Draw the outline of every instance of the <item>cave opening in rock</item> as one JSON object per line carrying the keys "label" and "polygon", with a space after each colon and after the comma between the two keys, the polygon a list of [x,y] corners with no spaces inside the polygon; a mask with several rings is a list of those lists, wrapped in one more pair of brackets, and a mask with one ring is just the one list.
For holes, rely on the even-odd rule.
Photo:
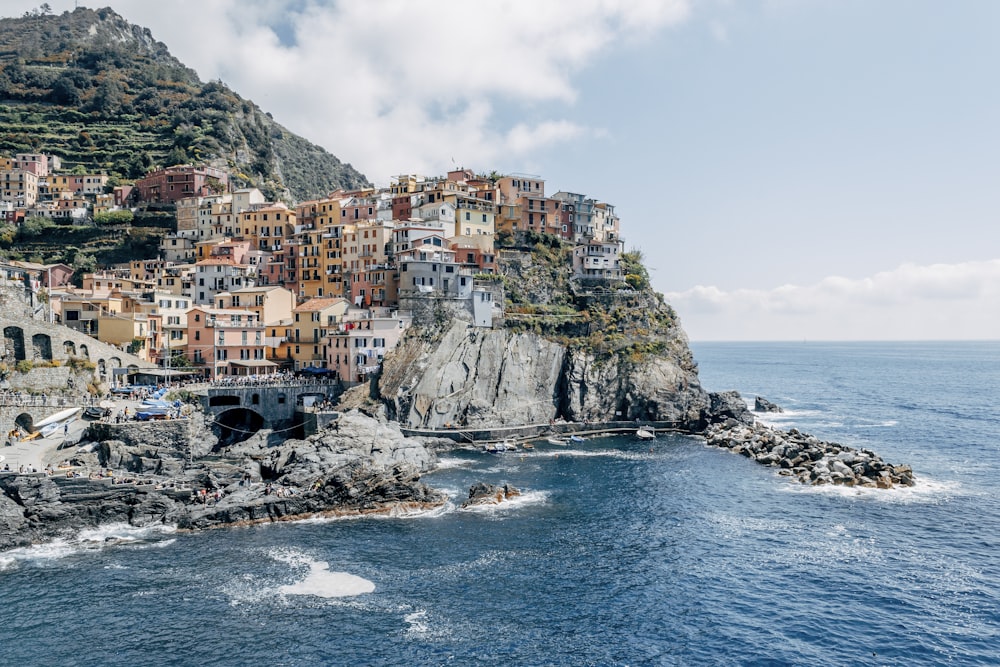
{"label": "cave opening in rock", "polygon": [[216,451],[227,446],[244,441],[259,431],[264,426],[265,420],[260,414],[252,410],[244,408],[235,408],[221,413],[216,417],[211,429],[218,438],[218,444],[214,447]]}

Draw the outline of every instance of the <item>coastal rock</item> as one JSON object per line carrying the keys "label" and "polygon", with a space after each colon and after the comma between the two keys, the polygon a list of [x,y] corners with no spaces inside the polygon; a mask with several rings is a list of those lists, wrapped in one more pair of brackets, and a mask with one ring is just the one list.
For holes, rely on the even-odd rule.
{"label": "coastal rock", "polygon": [[[507,424],[544,423],[557,416],[553,390],[558,384],[565,352],[562,346],[532,334],[515,334],[507,330],[487,330],[471,328],[464,322],[455,321],[435,345],[414,338],[406,344],[420,349],[421,361],[412,367],[413,377],[406,390],[390,398],[400,421],[429,428],[442,428],[448,425],[490,426]],[[406,357],[409,351],[401,350],[399,357]]]}
{"label": "coastal rock", "polygon": [[910,466],[887,464],[872,452],[865,450],[859,452],[842,444],[822,441],[815,437],[801,433],[797,430],[781,431],[758,423],[746,424],[730,418],[709,426],[704,433],[707,444],[725,448],[753,459],[761,464],[781,467],[781,473],[796,477],[803,483],[815,485],[834,484],[849,486],[877,487],[887,489],[897,486],[911,486],[915,483]]}
{"label": "coastal rock", "polygon": [[780,413],[784,412],[783,408],[760,396],[755,396],[754,410],[755,412],[776,413]]}
{"label": "coastal rock", "polygon": [[568,356],[562,383],[564,408],[562,413],[568,421],[596,422],[641,420],[646,421],[673,422],[685,428],[694,427],[709,409],[709,396],[701,387],[696,372],[686,363],[684,355],[650,355],[637,360],[623,357],[599,361],[593,354],[573,349]]}
{"label": "coastal rock", "polygon": [[499,504],[512,498],[521,495],[521,491],[510,485],[506,484],[499,486],[480,482],[470,487],[468,498],[462,504],[462,508],[478,505],[488,505]]}
{"label": "coastal rock", "polygon": [[[85,435],[97,443],[94,454],[66,454],[79,466],[50,474],[0,474],[0,549],[37,542],[70,531],[119,521],[138,526],[165,523],[193,529],[278,520],[328,513],[392,512],[397,508],[427,508],[444,503],[444,495],[419,482],[421,472],[432,468],[436,457],[418,442],[404,437],[397,426],[354,412],[343,414],[332,427],[308,439],[271,444],[267,433],[215,452],[215,441],[204,444],[204,424],[154,424],[97,424]],[[212,452],[210,458],[189,455],[193,451]]]}
{"label": "coastal rock", "polygon": [[709,423],[722,423],[730,420],[746,426],[754,425],[755,420],[742,396],[736,391],[709,393],[709,402],[708,419]]}

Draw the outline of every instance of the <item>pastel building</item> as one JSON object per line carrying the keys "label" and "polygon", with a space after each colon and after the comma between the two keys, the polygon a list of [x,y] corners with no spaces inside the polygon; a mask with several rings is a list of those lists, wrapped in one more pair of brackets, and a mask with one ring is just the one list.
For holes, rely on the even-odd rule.
{"label": "pastel building", "polygon": [[192,364],[201,368],[205,378],[212,380],[227,376],[241,376],[273,372],[276,367],[275,363],[266,359],[265,348],[265,328],[254,311],[239,309],[219,309],[196,306],[188,312],[188,336],[187,357]]}
{"label": "pastel building", "polygon": [[378,372],[386,353],[397,346],[410,323],[410,317],[395,310],[383,309],[373,309],[363,310],[351,309],[329,335],[326,344],[325,352],[328,368],[336,371],[341,380],[353,382],[363,382]]}

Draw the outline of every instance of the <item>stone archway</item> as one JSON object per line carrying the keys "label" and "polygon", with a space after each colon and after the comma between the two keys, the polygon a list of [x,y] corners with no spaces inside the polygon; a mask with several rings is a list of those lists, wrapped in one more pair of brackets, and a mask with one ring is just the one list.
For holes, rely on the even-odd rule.
{"label": "stone archway", "polygon": [[20,429],[24,435],[34,432],[34,424],[32,415],[26,412],[18,415],[14,420],[14,426]]}
{"label": "stone archway", "polygon": [[53,360],[51,338],[48,334],[42,333],[37,333],[32,336],[32,344],[33,358],[48,360]]}
{"label": "stone archway", "polygon": [[27,359],[24,341],[24,334],[21,327],[11,326],[6,326],[3,331],[4,338],[6,339],[8,350],[8,354],[13,353],[15,361],[21,361]]}
{"label": "stone archway", "polygon": [[79,348],[80,356],[84,358],[89,360],[89,350],[87,344],[81,344]]}
{"label": "stone archway", "polygon": [[72,341],[68,340],[63,342],[63,346],[64,354],[68,357],[75,357],[77,353],[76,352],[76,344]]}

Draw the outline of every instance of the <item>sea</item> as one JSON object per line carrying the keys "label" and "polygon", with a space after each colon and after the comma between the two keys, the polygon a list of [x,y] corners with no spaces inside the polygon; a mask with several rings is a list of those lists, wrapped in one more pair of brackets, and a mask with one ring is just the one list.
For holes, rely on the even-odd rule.
{"label": "sea", "polygon": [[[739,455],[707,446],[695,436],[663,435],[648,443],[629,437],[598,437],[570,447],[540,444],[533,451],[499,454],[451,452],[425,481],[450,494],[446,508],[394,517],[307,521],[194,533],[112,526],[63,540],[0,554],[0,665],[258,665],[263,666],[380,665],[1000,665],[1000,342],[866,343],[693,343],[703,385],[711,391],[738,389],[750,403],[757,394],[785,408],[761,419],[877,453],[889,462],[912,464],[918,482],[914,488],[883,490],[803,486]],[[498,507],[461,509],[470,484],[481,482],[514,484],[523,495]]]}

